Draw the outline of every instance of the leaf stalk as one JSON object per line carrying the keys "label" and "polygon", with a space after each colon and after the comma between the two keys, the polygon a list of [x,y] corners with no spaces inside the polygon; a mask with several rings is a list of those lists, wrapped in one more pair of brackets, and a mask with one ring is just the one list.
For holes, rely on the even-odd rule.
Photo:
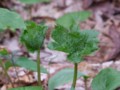
{"label": "leaf stalk", "polygon": [[3,65],[2,61],[1,59],[0,64],[1,66],[4,71],[5,77],[6,75],[9,80],[13,88],[14,88],[14,85],[9,75],[8,74],[4,64]]}
{"label": "leaf stalk", "polygon": [[72,88],[74,88],[75,90],[77,78],[78,68],[78,64],[76,63],[74,63],[74,74],[73,79]]}
{"label": "leaf stalk", "polygon": [[37,56],[37,66],[38,78],[38,85],[41,86],[42,86],[41,83],[41,74],[40,63],[41,65],[40,58],[40,49],[38,49]]}

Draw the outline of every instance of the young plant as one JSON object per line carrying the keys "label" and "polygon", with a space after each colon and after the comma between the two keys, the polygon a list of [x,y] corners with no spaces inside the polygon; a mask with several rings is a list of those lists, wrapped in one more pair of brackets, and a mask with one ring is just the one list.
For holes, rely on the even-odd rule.
{"label": "young plant", "polygon": [[7,70],[8,70],[6,63],[3,63],[2,58],[3,60],[3,56],[4,58],[8,56],[9,54],[7,50],[3,48],[4,49],[0,49],[0,65],[2,68],[6,77],[8,78],[13,88],[14,86],[14,85],[9,75],[8,74]]}
{"label": "young plant", "polygon": [[[25,29],[27,30],[24,30],[22,35],[21,40],[22,40],[25,45],[26,43],[27,48],[31,51],[35,51],[40,49],[40,48],[42,45],[44,39],[45,31],[48,29],[44,26],[41,26],[34,23],[29,23],[27,29],[26,29],[26,26],[23,20],[20,16],[20,15],[12,11],[6,10],[8,9],[0,8],[0,31],[2,31],[6,29],[9,29],[15,31],[17,29]],[[13,66],[13,62],[15,66],[21,66],[33,71],[35,71],[41,72],[40,71],[40,67],[39,66],[40,66],[39,61],[40,63],[39,57],[39,53],[38,56],[38,65],[35,62],[24,57],[18,57],[20,58],[13,57],[13,55],[12,54],[7,52],[7,50],[3,49],[1,50],[0,48],[0,65],[3,69],[5,73],[6,77],[8,77],[8,78],[10,81],[13,87],[14,87],[14,85],[12,81],[7,72],[7,71],[9,68],[9,67]],[[11,90],[18,90],[18,89],[22,90],[26,89],[27,90],[34,90],[32,89],[38,90],[42,90],[42,88],[40,87],[20,87],[22,88],[18,88],[10,89]],[[41,70],[43,73],[47,73],[46,68],[45,70],[42,66],[41,69]],[[2,59],[3,59],[7,60],[3,63]],[[28,30],[30,30],[30,33],[28,33]],[[38,66],[37,70],[36,69],[37,65]],[[40,83],[40,79],[39,77],[39,83]],[[39,76],[40,77],[40,73],[39,74],[38,78]],[[32,45],[33,43],[33,47]],[[39,52],[41,51],[37,51]],[[35,35],[32,35],[33,34]],[[27,38],[29,39],[26,39]]]}
{"label": "young plant", "polygon": [[[3,69],[5,75],[9,80],[9,81],[11,84],[13,88],[14,89],[9,89],[12,90],[16,90],[21,89],[19,90],[24,90],[24,88],[27,90],[32,89],[30,88],[34,88],[36,90],[38,89],[41,90],[43,89],[40,87],[26,87],[14,88],[14,83],[11,79],[7,72],[10,67],[14,67],[15,69],[16,74],[18,79],[19,79],[18,73],[16,69],[16,67],[23,67],[31,71],[36,71],[37,73],[37,69],[36,66],[37,68],[37,63],[32,60],[25,57],[22,57],[14,55],[13,55],[12,56],[10,52],[9,54],[6,49],[0,49],[0,65]],[[41,72],[43,73],[47,73],[47,70],[45,68],[41,67]],[[6,60],[4,62],[1,60]],[[13,51],[12,53],[12,54],[13,54]]]}
{"label": "young plant", "polygon": [[26,46],[29,51],[33,52],[37,51],[37,65],[38,79],[38,83],[40,87],[41,85],[41,77],[40,72],[41,74],[40,63],[40,49],[42,46],[44,41],[45,35],[45,33],[47,29],[47,27],[42,25],[37,25],[36,23],[32,22],[28,22],[27,25],[27,29],[23,31],[22,36],[21,34],[21,39],[22,43]]}
{"label": "young plant", "polygon": [[98,75],[96,75],[92,82],[92,90],[119,90],[116,88],[120,87],[120,71],[118,71],[114,69],[110,68],[106,68],[106,69],[101,70]]}
{"label": "young plant", "polygon": [[[71,18],[70,16],[70,20],[71,20],[75,22],[72,22],[69,26],[68,24],[66,25],[60,26],[62,25],[57,25],[53,31],[51,36],[52,36],[53,41],[50,42],[52,43],[49,43],[48,47],[49,49],[61,51],[67,53],[67,59],[73,63],[74,65],[74,71],[73,82],[71,88],[71,90],[74,90],[75,89],[78,72],[78,64],[82,61],[83,61],[84,56],[91,54],[93,52],[98,49],[97,45],[98,41],[97,37],[98,33],[97,31],[91,30],[80,30],[78,25],[78,21],[75,21],[76,19],[77,17],[74,18],[73,14]],[[78,15],[77,16],[81,13],[77,14],[75,14],[75,16]],[[80,17],[81,19],[82,17],[82,16]],[[79,20],[79,16],[78,19]]]}

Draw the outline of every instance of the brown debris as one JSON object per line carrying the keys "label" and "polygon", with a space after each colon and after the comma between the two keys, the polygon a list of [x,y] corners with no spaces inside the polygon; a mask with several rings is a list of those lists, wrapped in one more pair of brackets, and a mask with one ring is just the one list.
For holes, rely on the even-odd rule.
{"label": "brown debris", "polygon": [[109,34],[110,35],[108,35],[112,42],[113,42],[114,46],[113,50],[108,58],[108,60],[115,60],[118,56],[119,58],[120,52],[120,32],[118,32],[117,27],[115,25],[111,25],[110,27]]}

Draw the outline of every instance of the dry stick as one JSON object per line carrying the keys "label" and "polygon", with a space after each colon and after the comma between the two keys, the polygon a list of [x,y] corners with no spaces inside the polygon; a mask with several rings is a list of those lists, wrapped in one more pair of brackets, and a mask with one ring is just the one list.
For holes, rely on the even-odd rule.
{"label": "dry stick", "polygon": [[38,85],[41,86],[42,86],[41,83],[41,75],[40,64],[41,64],[40,59],[40,50],[38,50],[37,55],[37,66],[38,78]]}
{"label": "dry stick", "polygon": [[5,68],[4,63],[3,65],[2,61],[1,59],[0,64],[4,71],[6,77],[7,76],[13,88],[14,88],[14,85],[9,75],[8,74],[6,69]]}
{"label": "dry stick", "polygon": [[78,68],[78,64],[76,62],[74,65],[74,75],[73,79],[72,88],[74,88],[75,90],[77,78]]}

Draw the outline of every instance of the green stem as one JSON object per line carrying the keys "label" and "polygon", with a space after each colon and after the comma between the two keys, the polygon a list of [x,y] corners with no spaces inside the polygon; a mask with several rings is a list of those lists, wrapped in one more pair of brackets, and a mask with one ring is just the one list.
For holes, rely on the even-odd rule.
{"label": "green stem", "polygon": [[41,63],[40,60],[40,50],[38,50],[37,55],[37,66],[38,78],[38,85],[41,86],[42,86],[41,83],[41,74],[40,63]]}
{"label": "green stem", "polygon": [[85,76],[84,78],[85,90],[88,90],[87,85],[87,81],[88,77]]}
{"label": "green stem", "polygon": [[9,75],[8,74],[6,69],[3,63],[2,64],[2,60],[1,59],[0,64],[1,66],[4,71],[5,75],[5,77],[6,75],[9,80],[13,88],[14,88],[14,85]]}
{"label": "green stem", "polygon": [[78,69],[78,64],[76,62],[74,65],[74,75],[73,79],[72,88],[76,89],[75,88],[76,86],[77,76],[78,71],[77,73]]}

